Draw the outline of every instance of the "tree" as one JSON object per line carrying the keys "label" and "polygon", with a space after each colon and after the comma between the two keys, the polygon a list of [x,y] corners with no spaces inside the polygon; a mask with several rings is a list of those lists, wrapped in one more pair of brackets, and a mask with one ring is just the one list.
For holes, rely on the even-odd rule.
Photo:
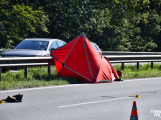
{"label": "tree", "polygon": [[160,47],[161,45],[160,38],[160,30],[161,1],[155,0],[91,0],[60,0],[62,1],[54,0],[7,0],[1,0],[0,5],[1,9],[0,18],[0,34],[2,37],[1,41],[1,46],[10,46],[10,44],[14,44],[26,37],[39,37],[56,38],[61,39],[67,42],[73,39],[83,31],[90,40],[95,42],[104,50],[108,50],[115,51],[113,50],[126,51],[161,51]]}
{"label": "tree", "polygon": [[[2,8],[0,21],[1,25],[0,33],[2,36],[0,43],[2,43],[0,47],[3,48],[7,48],[13,45],[15,45],[22,40],[27,37],[28,37],[29,33],[33,33],[38,34],[38,30],[40,34],[40,31],[44,32],[48,32],[48,30],[46,26],[46,24],[48,21],[48,16],[44,15],[46,14],[40,10],[36,10],[34,11],[31,7],[17,4],[11,7],[10,5],[7,10],[7,8]],[[4,4],[5,0],[3,3],[0,4]],[[9,3],[8,4],[9,6]]]}

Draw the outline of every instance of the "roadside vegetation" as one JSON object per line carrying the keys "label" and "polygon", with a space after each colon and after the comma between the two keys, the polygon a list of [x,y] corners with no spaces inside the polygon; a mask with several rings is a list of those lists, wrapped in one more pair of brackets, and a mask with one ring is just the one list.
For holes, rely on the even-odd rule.
{"label": "roadside vegetation", "polygon": [[7,49],[11,47],[11,46],[15,46],[25,38],[55,38],[63,40],[68,43],[76,37],[83,32],[87,37],[90,40],[98,44],[101,49],[105,51],[131,51],[135,52],[148,51],[161,52],[161,44],[160,40],[161,36],[161,0],[0,0],[0,37],[1,35],[0,44],[0,48]]}
{"label": "roadside vegetation", "polygon": [[147,64],[141,65],[139,66],[139,70],[137,69],[137,65],[126,65],[124,66],[124,70],[122,70],[121,69],[121,66],[120,65],[116,65],[114,66],[115,70],[119,70],[117,69],[121,70],[121,71],[123,73],[124,77],[121,78],[126,80],[127,79],[142,78],[146,78],[157,77],[161,77],[161,64],[157,63],[156,64],[155,62],[154,67],[155,68],[151,69],[151,64]]}
{"label": "roadside vegetation", "polygon": [[72,78],[56,76],[57,73],[56,70],[55,66],[51,67],[51,73],[52,74],[48,75],[48,70],[46,66],[44,67],[29,67],[28,70],[28,75],[27,80],[24,76],[24,69],[21,69],[16,72],[12,71],[6,72],[7,73],[2,73],[1,77],[0,86],[0,90],[13,89],[27,88],[36,87],[44,86],[57,85],[70,84],[79,83],[79,80],[75,79],[77,78]]}
{"label": "roadside vegetation", "polygon": [[[51,75],[48,75],[48,71],[47,67],[29,67],[28,72],[28,76],[27,80],[24,76],[24,71],[25,70],[21,69],[16,72],[11,72],[11,71],[4,73],[2,73],[2,78],[0,82],[0,90],[14,89],[27,88],[43,86],[57,85],[70,84],[77,84],[81,81],[75,78],[72,78],[56,76],[57,72],[56,73],[56,69],[53,65],[53,67],[51,67]],[[161,71],[160,73],[161,68],[161,64],[154,64],[154,68],[152,70],[150,64],[146,64],[144,65],[140,65],[140,69],[138,71],[136,65],[125,65],[125,66],[124,70],[122,70],[120,65],[115,65],[114,67],[117,71],[118,69],[122,71],[122,72],[124,76],[124,77],[121,78],[125,80],[128,79],[141,78],[160,77],[161,77]]]}

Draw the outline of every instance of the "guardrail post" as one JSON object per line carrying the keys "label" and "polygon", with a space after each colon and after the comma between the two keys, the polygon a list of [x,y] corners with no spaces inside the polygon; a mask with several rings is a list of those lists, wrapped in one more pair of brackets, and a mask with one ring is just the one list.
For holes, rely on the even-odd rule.
{"label": "guardrail post", "polygon": [[50,75],[51,71],[51,67],[52,66],[48,65],[48,75]]}
{"label": "guardrail post", "polygon": [[0,68],[0,80],[1,82],[1,78],[2,68]]}
{"label": "guardrail post", "polygon": [[24,69],[24,76],[27,78],[28,69],[27,65]]}
{"label": "guardrail post", "polygon": [[153,69],[153,62],[151,62],[151,69]]}
{"label": "guardrail post", "polygon": [[139,71],[139,62],[137,62],[137,68]]}
{"label": "guardrail post", "polygon": [[124,70],[124,63],[122,63],[122,70]]}

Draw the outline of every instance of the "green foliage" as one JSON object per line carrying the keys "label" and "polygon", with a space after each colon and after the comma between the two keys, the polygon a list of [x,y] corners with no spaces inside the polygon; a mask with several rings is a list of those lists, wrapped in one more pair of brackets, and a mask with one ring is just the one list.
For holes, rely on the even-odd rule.
{"label": "green foliage", "polygon": [[[46,24],[48,21],[48,17],[45,13],[40,10],[34,10],[31,8],[33,7],[16,4],[17,5],[10,6],[7,10],[6,8],[2,8],[0,16],[0,35],[2,36],[0,40],[0,47],[3,48],[8,48],[13,45],[18,45],[16,44],[25,38],[28,37],[30,33],[33,33],[38,34],[38,31],[48,32],[46,25]],[[6,5],[9,6],[9,5],[10,4]],[[5,4],[4,2],[3,4]]]}
{"label": "green foliage", "polygon": [[67,42],[72,40],[82,32],[86,34],[90,41],[94,41],[99,45],[102,50],[119,51],[161,51],[161,44],[160,40],[161,28],[161,23],[160,19],[161,13],[161,1],[155,0],[103,0],[60,0],[62,1],[54,0],[0,0],[0,37],[1,35],[0,44],[0,48],[7,48],[12,45],[15,45],[22,40],[27,37],[35,37],[40,38],[44,37],[49,38],[56,38],[61,39]]}

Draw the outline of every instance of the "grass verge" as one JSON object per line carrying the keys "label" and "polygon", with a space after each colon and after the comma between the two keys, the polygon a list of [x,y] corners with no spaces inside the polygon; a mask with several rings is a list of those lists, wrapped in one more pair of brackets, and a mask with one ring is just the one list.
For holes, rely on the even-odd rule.
{"label": "grass verge", "polygon": [[[48,71],[47,67],[29,67],[28,72],[28,76],[27,80],[24,76],[24,71],[25,70],[21,69],[17,72],[10,72],[2,73],[0,84],[0,90],[14,89],[27,88],[43,86],[57,85],[70,84],[80,83],[80,81],[78,79],[74,78],[64,77],[56,76],[56,70],[55,66],[52,66],[51,69],[51,75],[48,75]],[[124,70],[121,70],[121,67],[120,65],[116,65],[114,66],[115,70],[116,70],[120,69],[124,75],[123,79],[126,80],[126,79],[143,78],[157,77],[161,77],[161,64],[154,64],[154,69],[151,69],[151,65],[150,64],[146,64],[144,65],[140,65],[140,69],[138,71],[136,65],[132,66],[133,65],[125,65],[125,66]]]}
{"label": "grass verge", "polygon": [[14,89],[27,88],[35,87],[46,86],[55,85],[72,84],[79,83],[79,80],[75,78],[64,77],[56,76],[57,73],[56,70],[55,66],[52,66],[51,69],[51,75],[48,75],[48,70],[46,66],[45,67],[41,66],[43,67],[29,67],[28,70],[28,76],[27,80],[24,76],[24,70],[22,69],[16,72],[10,72],[2,73],[0,84],[0,90]]}
{"label": "grass verge", "polygon": [[137,65],[126,65],[124,66],[124,70],[121,70],[121,67],[120,65],[116,65],[114,66],[115,70],[119,70],[118,69],[122,71],[120,72],[122,72],[124,76],[123,79],[127,79],[142,78],[146,78],[157,77],[161,77],[161,64],[157,63],[156,64],[155,62],[154,67],[155,68],[151,69],[151,64],[147,64],[141,65],[139,66],[139,70],[137,70]]}

